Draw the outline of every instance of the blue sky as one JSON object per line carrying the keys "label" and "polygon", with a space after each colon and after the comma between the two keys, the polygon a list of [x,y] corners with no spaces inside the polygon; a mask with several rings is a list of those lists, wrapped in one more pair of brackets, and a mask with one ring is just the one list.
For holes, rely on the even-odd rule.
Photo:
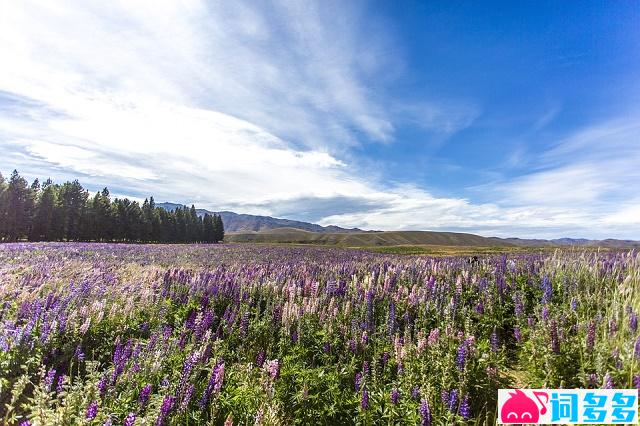
{"label": "blue sky", "polygon": [[640,238],[640,6],[635,2],[418,2],[341,2],[321,1],[227,2],[188,0],[145,2],[15,2],[5,5],[0,20],[0,169],[5,174],[16,168],[27,177],[78,178],[93,191],[107,185],[117,195],[196,204],[204,208],[263,214],[366,229],[419,229],[460,231],[499,236],[542,237]]}

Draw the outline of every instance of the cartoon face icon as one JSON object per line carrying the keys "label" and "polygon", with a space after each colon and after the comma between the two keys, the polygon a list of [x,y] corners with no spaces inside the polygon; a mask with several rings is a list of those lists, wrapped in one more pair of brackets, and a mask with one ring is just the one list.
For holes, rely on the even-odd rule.
{"label": "cartoon face icon", "polygon": [[501,419],[502,423],[510,424],[513,423],[538,423],[540,414],[546,413],[546,408],[540,399],[539,396],[549,397],[544,393],[540,392],[536,392],[536,397],[542,406],[542,410],[539,410],[538,405],[532,399],[527,396],[520,390],[515,390],[515,392],[509,392],[510,397],[503,405],[501,412]]}

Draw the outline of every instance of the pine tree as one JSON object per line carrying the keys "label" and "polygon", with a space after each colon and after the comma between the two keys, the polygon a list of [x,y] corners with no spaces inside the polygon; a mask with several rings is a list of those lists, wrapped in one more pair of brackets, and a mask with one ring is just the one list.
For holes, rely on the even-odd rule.
{"label": "pine tree", "polygon": [[151,241],[155,242],[159,242],[163,241],[163,231],[161,227],[162,225],[160,214],[160,211],[166,211],[163,209],[156,207],[154,197],[150,197],[149,202],[152,213],[151,220]]}
{"label": "pine tree", "polygon": [[187,226],[186,221],[186,217],[187,207],[178,207],[175,211],[176,233],[174,242],[186,242]]}
{"label": "pine tree", "polygon": [[202,233],[201,222],[198,217],[197,212],[193,204],[188,211],[186,218],[187,224],[187,242],[198,242]]}
{"label": "pine tree", "polygon": [[206,213],[203,219],[203,241],[207,243],[213,243],[216,237],[214,224],[212,216]]}
{"label": "pine tree", "polygon": [[[153,216],[155,213],[155,208],[148,199],[145,199],[142,206],[142,215],[141,222],[142,220],[141,229],[141,241],[148,242],[152,241],[153,225]],[[153,202],[153,199],[150,200]]]}
{"label": "pine tree", "polygon": [[20,176],[15,169],[12,174],[7,187],[3,194],[3,199],[0,203],[2,210],[0,213],[0,218],[4,224],[4,238],[10,241],[14,241],[27,235],[31,222],[30,218],[33,202],[28,184],[26,180]]}
{"label": "pine tree", "polygon": [[56,205],[56,188],[49,179],[44,183],[35,207],[35,212],[33,220],[33,224],[29,239],[32,241],[50,241],[56,239],[54,221]]}
{"label": "pine tree", "polygon": [[172,237],[173,231],[170,221],[170,212],[164,209],[157,207],[156,210],[157,229],[154,229],[154,239],[159,242],[163,242],[165,243],[170,242]]}
{"label": "pine tree", "polygon": [[214,220],[215,236],[214,241],[217,242],[222,242],[224,239],[224,227],[221,216],[218,214],[214,214]]}
{"label": "pine tree", "polygon": [[60,190],[59,198],[63,219],[63,238],[75,241],[79,240],[84,234],[85,216],[87,204],[88,194],[80,184],[77,179],[72,182],[67,182],[63,184]]}
{"label": "pine tree", "polygon": [[5,200],[4,194],[6,190],[7,185],[4,177],[0,171],[0,242],[4,238],[6,225],[6,220],[3,215],[5,210],[4,204]]}

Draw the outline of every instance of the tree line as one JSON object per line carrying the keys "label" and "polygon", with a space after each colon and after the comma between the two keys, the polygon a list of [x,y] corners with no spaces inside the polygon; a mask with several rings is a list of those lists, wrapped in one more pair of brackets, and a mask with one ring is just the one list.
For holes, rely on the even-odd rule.
{"label": "tree line", "polygon": [[37,178],[30,185],[15,169],[7,181],[0,172],[0,241],[14,241],[26,239],[30,241],[91,241],[114,242],[215,243],[224,240],[224,225],[219,214],[198,216],[195,207],[179,207],[171,211],[156,206],[153,196],[141,203],[124,198],[111,199],[109,191],[106,187],[93,196],[76,180],[57,185],[49,179],[42,183]]}

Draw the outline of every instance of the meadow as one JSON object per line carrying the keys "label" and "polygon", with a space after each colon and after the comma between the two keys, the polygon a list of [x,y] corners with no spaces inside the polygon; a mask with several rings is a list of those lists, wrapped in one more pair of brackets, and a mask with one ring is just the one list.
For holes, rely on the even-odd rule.
{"label": "meadow", "polygon": [[126,425],[223,424],[227,425],[354,424],[494,424],[498,388],[510,387],[640,388],[640,339],[637,328],[640,305],[640,255],[634,252],[560,251],[480,254],[476,263],[467,256],[444,257],[401,255],[334,248],[240,245],[143,245],[67,243],[16,243],[0,245],[0,424],[37,425],[65,424]]}

